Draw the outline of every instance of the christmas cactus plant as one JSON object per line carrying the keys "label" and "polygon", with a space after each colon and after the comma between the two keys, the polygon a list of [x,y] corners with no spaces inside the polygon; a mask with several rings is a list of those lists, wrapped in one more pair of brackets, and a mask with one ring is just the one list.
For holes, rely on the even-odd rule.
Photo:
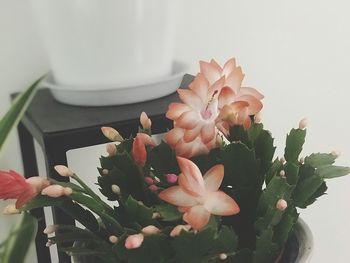
{"label": "christmas cactus plant", "polygon": [[304,158],[300,157],[306,134],[306,119],[300,121],[299,127],[291,130],[287,136],[284,157],[275,157],[274,139],[269,131],[265,129],[260,119],[263,95],[253,88],[241,87],[244,75],[233,58],[222,67],[214,61],[200,63],[200,71],[188,88],[178,90],[181,103],[170,103],[167,117],[174,121],[174,128],[166,133],[163,141],[157,144],[151,136],[151,121],[145,113],[141,113],[139,133],[133,138],[123,139],[117,131],[110,127],[102,127],[102,133],[114,143],[107,145],[108,155],[100,158],[99,175],[97,181],[101,193],[110,201],[114,201],[114,206],[108,205],[100,195],[94,192],[73,171],[59,164],[54,168],[62,176],[69,177],[71,182],[61,182],[39,177],[25,179],[13,171],[1,173],[0,180],[1,186],[0,197],[4,199],[17,199],[17,204],[8,206],[5,212],[9,214],[23,212],[39,207],[57,206],[80,223],[83,227],[64,225],[49,226],[44,230],[48,237],[48,245],[57,244],[61,250],[72,256],[94,256],[97,262],[138,262],[208,263],[212,262],[267,263],[278,260],[298,220],[299,210],[307,207],[327,191],[326,180],[348,174],[349,168],[334,165],[338,153],[314,153]]}

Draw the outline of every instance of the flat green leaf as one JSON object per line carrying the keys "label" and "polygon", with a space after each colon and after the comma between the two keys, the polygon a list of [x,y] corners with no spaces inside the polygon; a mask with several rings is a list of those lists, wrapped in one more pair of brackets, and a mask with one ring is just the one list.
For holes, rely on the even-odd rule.
{"label": "flat green leaf", "polygon": [[319,167],[316,171],[316,174],[322,178],[327,179],[329,179],[344,176],[350,173],[350,168],[348,167],[338,166],[330,165],[326,165],[328,166],[323,166]]}
{"label": "flat green leaf", "polygon": [[166,143],[163,140],[160,144],[152,149],[151,150],[148,156],[149,162],[155,171],[156,175],[161,177],[162,176],[166,174],[172,173],[177,174],[179,173],[179,169],[178,164],[176,158],[176,154],[174,150]]}
{"label": "flat green leaf", "polygon": [[273,177],[279,174],[283,167],[283,162],[279,160],[281,159],[276,158],[275,160],[270,167],[266,174],[266,185],[270,182]]}
{"label": "flat green leaf", "polygon": [[154,209],[154,211],[159,213],[161,216],[161,220],[167,222],[178,221],[182,219],[182,213],[179,212],[177,207],[174,206],[169,204],[162,204],[160,205],[156,205]]}
{"label": "flat green leaf", "polygon": [[261,130],[260,134],[257,137],[254,142],[254,146],[256,157],[256,158],[260,160],[260,174],[261,172],[263,179],[265,175],[265,174],[271,166],[276,147],[274,145],[274,140],[270,132],[266,130]]}
{"label": "flat green leaf", "polygon": [[277,224],[274,228],[273,242],[274,242],[280,246],[278,247],[283,247],[295,225],[297,222],[299,215],[294,207],[288,207],[278,225]]}
{"label": "flat green leaf", "polygon": [[303,147],[304,141],[305,143],[306,130],[298,129],[292,129],[288,135],[287,136],[286,140],[285,155],[284,153],[285,158],[288,162],[292,162],[296,163],[301,152]]}
{"label": "flat green leaf", "polygon": [[323,166],[330,165],[334,163],[337,157],[336,155],[329,153],[314,153],[309,156],[305,157],[305,164],[312,166],[310,167],[318,168]]}
{"label": "flat green leaf", "polygon": [[154,221],[152,218],[153,213],[153,209],[146,206],[136,200],[131,196],[130,195],[125,204],[125,211],[131,221],[134,221],[144,227],[146,226],[154,223]]}
{"label": "flat green leaf", "polygon": [[257,237],[256,242],[256,248],[253,254],[253,263],[270,263],[275,261],[278,255],[279,250],[277,244],[273,243],[272,239],[273,235],[273,231],[272,228],[268,228],[262,232],[260,236]]}
{"label": "flat green leaf", "polygon": [[40,78],[28,88],[23,92],[17,96],[13,102],[12,106],[10,108],[0,120],[0,155],[3,151],[5,142],[13,128],[16,127],[19,122],[32,99],[42,78]]}

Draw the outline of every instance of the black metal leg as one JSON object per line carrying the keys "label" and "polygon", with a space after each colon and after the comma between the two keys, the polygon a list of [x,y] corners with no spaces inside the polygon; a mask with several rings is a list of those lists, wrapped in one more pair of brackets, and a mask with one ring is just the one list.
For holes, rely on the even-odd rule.
{"label": "black metal leg", "polygon": [[[18,131],[24,171],[24,176],[27,178],[38,175],[38,170],[33,138],[24,125],[21,122],[18,126]],[[46,226],[44,211],[41,207],[37,209],[32,209],[31,213],[34,217],[38,219],[38,232],[35,240],[36,246],[36,250],[38,263],[51,263],[51,260],[49,248],[46,247],[47,237],[43,232],[43,231]]]}
{"label": "black metal leg", "polygon": [[[67,181],[67,179],[58,175],[54,169],[54,166],[58,164],[67,165],[66,149],[65,151],[59,144],[58,146],[56,141],[51,144],[45,144],[45,152],[46,154],[45,159],[47,174],[48,177],[60,181]],[[75,220],[60,209],[53,206],[52,210],[53,214],[53,218],[54,224],[63,225],[75,225]],[[60,252],[58,246],[58,255],[60,263],[71,263],[71,259],[68,255],[63,252]]]}

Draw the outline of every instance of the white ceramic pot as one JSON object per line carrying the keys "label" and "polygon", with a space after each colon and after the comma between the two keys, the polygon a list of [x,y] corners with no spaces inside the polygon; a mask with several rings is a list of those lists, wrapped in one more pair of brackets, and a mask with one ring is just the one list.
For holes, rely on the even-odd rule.
{"label": "white ceramic pot", "polygon": [[148,82],[171,75],[173,60],[173,48],[175,29],[176,1],[172,0],[30,0],[32,7],[43,37],[53,75],[56,83],[65,86],[75,87],[86,90],[95,90],[97,85],[106,88],[132,86],[136,83]]}

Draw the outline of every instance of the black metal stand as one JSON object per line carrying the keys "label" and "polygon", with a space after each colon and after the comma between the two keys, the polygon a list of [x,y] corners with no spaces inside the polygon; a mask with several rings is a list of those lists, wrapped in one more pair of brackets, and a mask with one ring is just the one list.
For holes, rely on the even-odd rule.
{"label": "black metal stand", "polygon": [[[35,156],[34,145],[34,138],[39,144],[44,152],[47,176],[54,179],[62,181],[62,177],[58,176],[54,169],[54,165],[59,164],[67,165],[66,151],[70,150],[109,142],[102,134],[100,130],[101,126],[108,126],[116,128],[122,136],[127,137],[131,134],[136,134],[139,126],[139,117],[141,112],[145,111],[152,120],[152,130],[153,134],[161,133],[172,127],[172,123],[164,117],[169,103],[179,100],[176,93],[170,95],[156,100],[134,104],[109,107],[80,107],[65,105],[55,101],[49,90],[43,89],[38,91],[22,120],[18,128],[21,149],[24,167],[25,178],[38,175],[37,161]],[[39,219],[39,225],[38,234],[36,238],[36,244],[38,263],[51,263],[49,250],[45,245],[48,239],[42,232],[45,227],[44,209],[35,209],[31,213]],[[74,220],[59,209],[53,208],[53,218],[55,224],[74,224]],[[180,87],[187,87],[189,83],[193,80],[192,76],[186,74]],[[63,253],[59,253],[59,263],[67,263],[71,262],[69,257]]]}

